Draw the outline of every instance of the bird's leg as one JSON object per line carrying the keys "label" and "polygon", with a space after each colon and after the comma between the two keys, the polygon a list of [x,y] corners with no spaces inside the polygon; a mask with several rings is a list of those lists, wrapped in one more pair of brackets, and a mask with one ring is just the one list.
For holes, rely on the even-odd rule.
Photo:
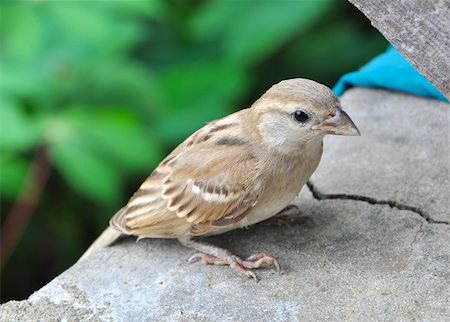
{"label": "bird's leg", "polygon": [[257,280],[256,275],[250,270],[274,265],[280,273],[280,266],[276,259],[263,253],[258,253],[249,257],[244,260],[227,250],[207,243],[195,241],[188,237],[183,238],[179,238],[180,243],[187,247],[193,248],[201,252],[197,253],[190,257],[189,262],[195,259],[199,258],[204,265],[228,265],[235,270],[241,275],[245,277]]}
{"label": "bird's leg", "polygon": [[298,206],[292,204],[287,206],[282,210],[272,217],[263,222],[264,224],[272,226],[290,226],[293,224],[305,224],[310,218],[306,216],[300,215],[300,212]]}

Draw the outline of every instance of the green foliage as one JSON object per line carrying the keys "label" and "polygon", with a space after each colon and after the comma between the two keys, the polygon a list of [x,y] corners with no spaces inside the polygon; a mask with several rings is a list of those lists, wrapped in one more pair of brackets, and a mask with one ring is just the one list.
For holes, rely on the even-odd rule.
{"label": "green foliage", "polygon": [[44,140],[46,142],[56,166],[71,185],[80,192],[95,199],[106,203],[110,200],[120,198],[119,190],[124,174],[135,169],[148,170],[160,159],[160,153],[157,149],[158,143],[153,140],[136,117],[128,111],[110,108],[102,109],[94,109],[81,106],[72,106],[48,121]]}
{"label": "green foliage", "polygon": [[[282,79],[307,76],[332,86],[340,75],[357,68],[384,48],[386,43],[368,24],[364,17],[348,4],[332,0],[302,1],[225,1],[221,0],[179,1],[5,1],[1,3],[0,36],[2,47],[0,54],[0,187],[3,213],[10,208],[29,171],[31,157],[38,147],[45,147],[54,170],[37,212],[9,269],[16,274],[34,258],[62,258],[52,267],[56,272],[73,261],[107,222],[113,211],[125,203],[127,198],[167,153],[191,133],[209,121],[245,107],[272,84]],[[48,236],[63,242],[54,246]]]}
{"label": "green foliage", "polygon": [[193,34],[200,39],[213,39],[222,38],[220,46],[226,61],[237,64],[243,67],[260,61],[289,40],[295,35],[304,31],[320,18],[331,5],[331,1],[305,1],[300,4],[294,1],[260,1],[257,6],[251,1],[228,2],[224,1],[214,1],[205,6],[193,21]]}
{"label": "green foliage", "polygon": [[161,121],[157,129],[167,143],[174,144],[191,133],[207,122],[213,120],[219,116],[225,115],[232,111],[232,107],[235,102],[236,97],[239,97],[247,89],[248,77],[243,71],[228,65],[216,63],[197,63],[171,68],[164,72],[160,79],[161,92],[165,98],[163,105],[164,107],[160,113]]}
{"label": "green foliage", "polygon": [[[2,96],[2,136],[0,148],[6,159],[3,163],[13,167],[2,170],[1,187],[6,196],[12,196],[17,193],[16,178],[24,176],[26,168],[12,165],[9,160],[16,159],[42,145],[47,147],[55,166],[72,188],[92,199],[106,203],[110,200],[120,198],[120,186],[124,176],[131,171],[149,171],[158,161],[161,156],[161,147],[157,141],[151,138],[150,128],[146,127],[146,120],[152,117],[152,77],[145,66],[141,65],[130,57],[138,41],[144,37],[145,31],[136,21],[125,15],[118,15],[120,6],[96,3],[66,3],[47,2],[34,4],[20,3],[8,3],[2,6],[4,18],[1,31],[5,46],[2,54],[1,67],[3,75],[0,89]],[[106,106],[120,106],[120,108],[111,108]],[[15,174],[9,175],[13,168]]]}

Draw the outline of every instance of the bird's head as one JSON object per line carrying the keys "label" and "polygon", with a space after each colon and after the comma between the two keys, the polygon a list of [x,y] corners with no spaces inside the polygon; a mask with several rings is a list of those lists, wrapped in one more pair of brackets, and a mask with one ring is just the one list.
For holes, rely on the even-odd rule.
{"label": "bird's head", "polygon": [[325,134],[356,136],[361,134],[348,115],[342,110],[339,100],[328,87],[311,80],[298,78],[296,79],[284,80],[273,86],[259,99],[252,105],[251,109],[256,118],[256,125],[264,142],[269,145],[284,153],[290,153],[296,151],[299,147],[317,139],[321,140]]}

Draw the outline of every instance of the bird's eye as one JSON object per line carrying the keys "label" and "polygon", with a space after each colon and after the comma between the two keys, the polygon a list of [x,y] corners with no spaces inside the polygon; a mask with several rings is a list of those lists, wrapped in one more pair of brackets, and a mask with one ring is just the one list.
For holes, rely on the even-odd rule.
{"label": "bird's eye", "polygon": [[304,123],[305,122],[309,119],[309,118],[308,114],[301,110],[296,110],[293,114],[294,117],[296,121]]}

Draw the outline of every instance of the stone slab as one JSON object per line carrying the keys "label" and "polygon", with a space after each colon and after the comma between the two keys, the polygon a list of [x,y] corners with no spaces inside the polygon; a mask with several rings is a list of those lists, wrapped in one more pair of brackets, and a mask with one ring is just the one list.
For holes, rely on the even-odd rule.
{"label": "stone slab", "polygon": [[448,246],[450,242],[449,226],[424,224],[423,219],[408,211],[393,210],[388,207],[352,201],[319,201],[306,197],[301,212],[311,218],[310,224],[290,227],[272,227],[259,224],[252,229],[236,231],[208,239],[218,245],[232,249],[245,256],[257,251],[264,251],[277,256],[284,270],[281,276],[271,270],[259,270],[260,283],[243,279],[227,267],[204,266],[198,263],[187,264],[186,260],[192,252],[172,240],[144,240],[137,243],[129,239],[96,255],[84,262],[74,266],[25,301],[5,303],[0,310],[3,321],[59,321],[63,319],[70,321],[203,321],[218,320],[222,321],[277,320],[291,321],[302,320],[415,320],[444,321],[449,315],[450,284]]}
{"label": "stone slab", "polygon": [[[342,198],[317,200],[306,187],[295,202],[300,208],[300,215],[308,217],[307,223],[283,227],[276,227],[261,223],[250,228],[208,238],[210,242],[230,249],[243,256],[262,251],[277,257],[283,269],[281,275],[270,269],[256,270],[261,281],[245,280],[227,267],[204,266],[199,263],[186,263],[193,252],[172,240],[142,240],[137,243],[130,237],[73,266],[25,300],[8,302],[0,306],[0,321],[254,321],[314,321],[319,320],[342,321],[416,320],[421,321],[448,321],[450,314],[450,261],[448,246],[450,242],[450,225],[430,223],[414,211],[396,209],[386,205]],[[416,182],[416,188],[439,179],[433,171],[417,171],[417,163],[428,158],[415,156],[429,145],[437,144],[434,149],[423,151],[433,157],[441,175],[445,175],[446,149],[438,137],[442,137],[441,120],[435,119],[441,109],[449,108],[427,100],[381,91],[354,89],[344,96],[344,102],[364,136],[326,142],[324,160],[313,180],[316,189],[322,193],[339,192],[364,193],[376,197],[402,198],[402,202],[416,202],[409,193],[415,193],[413,188],[405,189],[405,182]],[[424,189],[420,206],[426,208],[430,216],[447,218],[441,208],[444,184],[431,184]],[[416,130],[427,135],[430,140],[422,140],[409,130],[409,124],[416,119],[415,115],[429,115],[421,121],[425,129]],[[397,161],[405,168],[410,167],[409,177],[402,172],[395,179],[381,175],[397,169]],[[417,152],[409,154],[404,146],[412,145]],[[387,152],[395,155],[382,157],[380,162],[372,161]],[[402,143],[393,150],[388,147],[398,141]],[[398,149],[407,154],[394,154]],[[371,127],[380,129],[375,135]],[[422,113],[414,112],[421,105]]]}
{"label": "stone slab", "polygon": [[403,94],[392,94],[386,91],[357,88],[346,92],[341,99],[342,105],[358,127],[362,137],[345,137],[329,136],[325,138],[324,147],[325,152],[318,168],[312,177],[312,182],[317,184],[322,193],[338,193],[368,196],[381,200],[393,200],[397,202],[419,208],[437,220],[450,221],[450,104]]}
{"label": "stone slab", "polygon": [[371,22],[386,38],[389,42],[393,44],[412,65],[424,76],[445,96],[450,100],[450,2],[445,0],[348,0],[368,17]]}

